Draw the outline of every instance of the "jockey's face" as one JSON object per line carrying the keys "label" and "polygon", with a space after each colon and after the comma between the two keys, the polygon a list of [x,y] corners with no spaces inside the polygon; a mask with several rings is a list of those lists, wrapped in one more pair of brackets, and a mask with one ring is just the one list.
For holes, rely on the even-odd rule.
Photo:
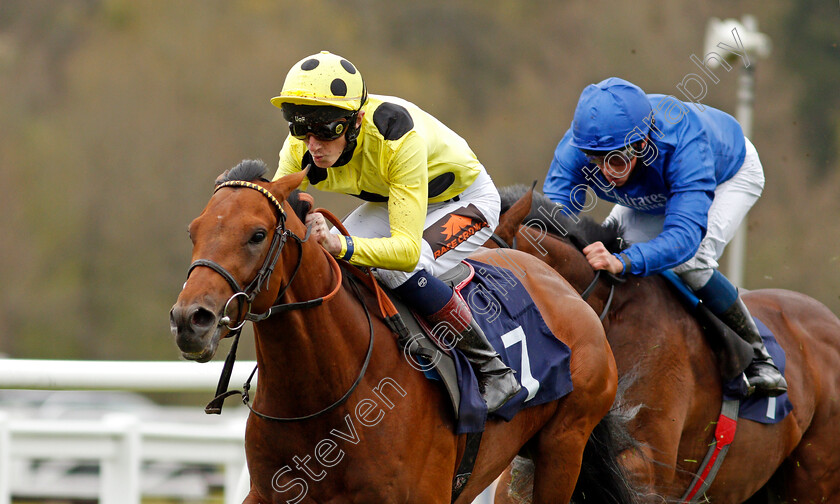
{"label": "jockey's face", "polygon": [[[320,139],[309,132],[304,140],[316,166],[322,168],[327,168],[332,167],[343,153],[347,145],[347,140],[344,134],[334,140],[330,140]],[[358,127],[361,123],[364,112],[359,112],[356,123]]]}
{"label": "jockey's face", "polygon": [[623,186],[630,177],[639,158],[632,156],[628,158],[620,156],[614,156],[607,162],[603,161],[597,164],[602,174],[609,183],[613,184],[617,187]]}
{"label": "jockey's face", "polygon": [[631,146],[611,152],[604,156],[587,154],[587,159],[598,167],[607,181],[617,187],[624,185],[628,180],[632,174],[638,159],[636,155],[643,152],[648,142],[643,140],[636,150]]}
{"label": "jockey's face", "polygon": [[336,162],[343,152],[346,145],[347,141],[344,135],[334,140],[321,140],[309,133],[306,138],[307,148],[311,155],[316,166],[322,168],[329,168]]}

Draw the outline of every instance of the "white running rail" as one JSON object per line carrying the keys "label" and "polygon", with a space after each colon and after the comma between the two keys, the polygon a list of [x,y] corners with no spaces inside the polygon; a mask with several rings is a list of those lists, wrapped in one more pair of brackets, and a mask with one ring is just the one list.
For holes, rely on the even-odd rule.
{"label": "white running rail", "polygon": [[[240,504],[243,498],[236,490],[245,465],[244,450],[244,423],[241,416],[200,425],[171,422],[147,422],[131,414],[113,413],[96,420],[64,420],[16,418],[0,410],[0,504],[10,504],[15,475],[13,471],[15,461],[39,459],[96,460],[100,467],[100,484],[97,492],[100,504],[141,504],[141,463],[152,461],[220,465],[224,467],[225,504]],[[0,389],[165,391],[170,392],[201,391],[213,395],[223,362],[201,364],[183,361],[79,361],[0,359]],[[232,386],[239,388],[253,368],[255,362],[241,361],[236,365],[231,381]]]}
{"label": "white running rail", "polygon": [[[195,425],[171,422],[149,422],[127,413],[111,413],[97,420],[56,420],[15,418],[0,409],[0,504],[11,504],[15,461],[38,459],[81,459],[98,461],[100,468],[98,495],[100,504],[141,504],[142,463],[151,461],[222,465],[224,469],[224,504],[240,504],[248,490],[248,477],[244,454],[244,423],[240,417],[229,420],[222,416],[218,423]],[[124,390],[144,392],[164,392],[199,391],[212,395],[221,372],[223,362],[198,363],[179,361],[73,361],[6,359],[0,358],[0,389],[81,390]],[[254,361],[239,361],[230,380],[232,387],[239,388],[253,369]],[[472,504],[491,504],[492,486]]]}

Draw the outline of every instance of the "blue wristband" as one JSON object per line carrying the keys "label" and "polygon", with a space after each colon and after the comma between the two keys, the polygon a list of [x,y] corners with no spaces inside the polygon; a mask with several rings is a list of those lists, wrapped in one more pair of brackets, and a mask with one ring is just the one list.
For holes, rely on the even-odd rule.
{"label": "blue wristband", "polygon": [[346,250],[345,254],[340,258],[344,260],[349,261],[352,256],[354,252],[354,244],[351,236],[346,235],[344,236],[346,244]]}
{"label": "blue wristband", "polygon": [[615,253],[617,254],[613,254],[622,264],[623,268],[620,274],[622,275],[622,276],[626,274],[627,270],[627,264],[621,254]]}

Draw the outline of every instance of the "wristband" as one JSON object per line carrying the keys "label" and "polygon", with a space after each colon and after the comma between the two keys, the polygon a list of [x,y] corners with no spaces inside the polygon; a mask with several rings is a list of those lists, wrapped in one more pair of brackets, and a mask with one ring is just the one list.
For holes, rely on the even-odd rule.
{"label": "wristband", "polygon": [[354,252],[354,244],[351,236],[345,234],[344,239],[345,239],[346,251],[341,259],[349,261],[352,256]]}
{"label": "wristband", "polygon": [[628,265],[629,259],[628,257],[628,262],[625,262],[625,255],[616,253],[617,254],[613,254],[622,264],[623,268],[620,274],[620,275],[624,276],[628,271]]}

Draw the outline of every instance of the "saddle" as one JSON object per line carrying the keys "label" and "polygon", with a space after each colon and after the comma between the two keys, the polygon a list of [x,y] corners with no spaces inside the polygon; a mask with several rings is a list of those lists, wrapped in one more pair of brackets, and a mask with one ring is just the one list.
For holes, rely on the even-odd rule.
{"label": "saddle", "polygon": [[[428,334],[426,323],[390,291],[385,290],[398,312],[399,317],[392,320],[392,328],[398,335],[398,343],[412,363],[417,365],[430,379],[439,379],[443,384],[451,403],[456,420],[460,418],[461,393],[459,387],[456,368],[454,359],[450,351],[444,348]],[[455,290],[464,283],[468,282],[472,275],[472,271],[464,262],[459,264],[439,277],[445,283]]]}
{"label": "saddle", "polygon": [[[707,308],[677,274],[668,269],[660,275],[672,286],[683,303],[687,305],[700,324],[720,366],[720,374],[724,383],[730,382],[740,377],[752,360],[753,356],[753,348]],[[744,383],[743,397],[747,396],[746,384]]]}

